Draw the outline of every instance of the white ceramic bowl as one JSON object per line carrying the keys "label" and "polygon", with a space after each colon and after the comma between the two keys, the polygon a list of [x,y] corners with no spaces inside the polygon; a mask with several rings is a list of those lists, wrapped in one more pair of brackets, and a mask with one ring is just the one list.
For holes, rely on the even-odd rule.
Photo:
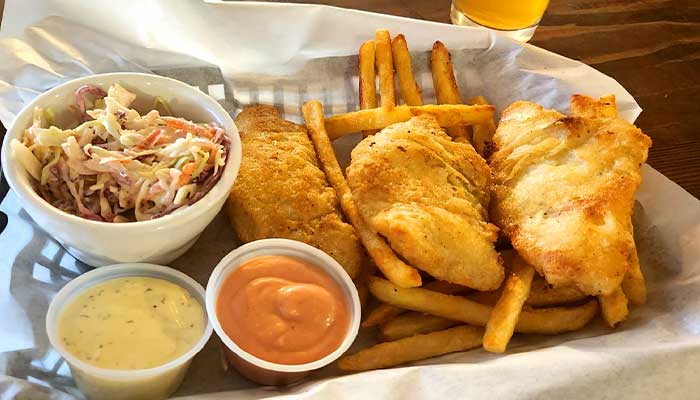
{"label": "white ceramic bowl", "polygon": [[201,285],[185,274],[171,268],[152,264],[135,263],[129,264],[114,265],[109,268],[97,269],[86,273],[68,283],[53,298],[46,315],[46,331],[51,344],[69,364],[73,377],[79,388],[88,398],[105,400],[112,399],[164,399],[174,392],[182,382],[192,358],[204,347],[212,333],[212,324],[208,322],[200,339],[191,349],[179,357],[165,364],[153,368],[136,370],[113,370],[93,366],[72,355],[64,346],[57,333],[57,324],[62,311],[68,305],[82,292],[96,285],[113,279],[138,276],[157,278],[169,281],[187,290],[201,305],[205,314],[205,291]]}
{"label": "white ceramic bowl", "polygon": [[[258,383],[269,385],[285,385],[300,380],[310,372],[330,364],[342,355],[352,344],[358,333],[361,316],[361,310],[359,298],[355,285],[340,264],[326,253],[305,243],[286,239],[263,239],[246,244],[232,251],[220,261],[211,274],[206,289],[206,303],[207,313],[216,333],[224,344],[223,350],[229,362],[244,376]],[[216,307],[219,291],[226,278],[241,265],[252,258],[269,255],[277,255],[293,257],[306,261],[320,268],[341,286],[349,309],[350,324],[342,342],[338,348],[323,358],[309,363],[294,365],[278,364],[261,359],[243,350],[226,334],[217,318]]]}
{"label": "white ceramic bowl", "polygon": [[[57,86],[37,97],[19,113],[8,130],[2,148],[2,161],[3,171],[9,184],[20,199],[24,208],[37,224],[65,247],[67,251],[80,260],[92,266],[102,266],[116,263],[137,262],[169,263],[189,249],[204,229],[221,209],[236,178],[241,161],[241,146],[237,129],[229,114],[213,99],[198,89],[176,80],[160,76],[137,73],[111,73],[80,78]],[[231,142],[226,164],[219,181],[203,198],[189,206],[181,208],[170,214],[153,220],[124,223],[114,223],[91,221],[59,210],[41,198],[31,185],[31,177],[14,157],[9,143],[13,138],[20,139],[25,129],[31,125],[34,107],[51,107],[56,113],[67,109],[73,101],[73,92],[81,86],[88,84],[97,85],[106,91],[112,83],[118,83],[136,94],[135,108],[142,112],[149,110],[155,96],[161,96],[168,101],[174,115],[198,122],[215,122],[224,128]]]}

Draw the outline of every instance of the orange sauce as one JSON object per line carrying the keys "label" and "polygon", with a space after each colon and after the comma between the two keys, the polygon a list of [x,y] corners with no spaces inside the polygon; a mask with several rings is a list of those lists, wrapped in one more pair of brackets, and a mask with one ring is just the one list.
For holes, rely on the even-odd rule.
{"label": "orange sauce", "polygon": [[216,312],[218,320],[229,338],[245,351],[261,359],[280,364],[295,365],[316,361],[331,353],[340,346],[347,332],[350,320],[348,306],[340,285],[322,270],[314,265],[299,259],[285,256],[261,256],[245,262],[227,277],[218,294]]}

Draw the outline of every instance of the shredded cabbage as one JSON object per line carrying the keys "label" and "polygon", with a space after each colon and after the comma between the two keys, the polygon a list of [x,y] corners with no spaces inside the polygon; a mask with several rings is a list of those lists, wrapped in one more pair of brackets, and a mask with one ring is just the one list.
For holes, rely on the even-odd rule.
{"label": "shredded cabbage", "polygon": [[23,144],[16,139],[11,140],[11,147],[13,151],[14,155],[17,159],[25,168],[32,177],[37,180],[41,179],[41,174],[42,166],[40,162],[30,150]]}
{"label": "shredded cabbage", "polygon": [[[65,211],[91,220],[115,222],[144,221],[164,215],[198,200],[213,186],[225,164],[228,150],[228,141],[223,129],[213,124],[198,124],[184,119],[161,115],[158,110],[171,114],[167,102],[161,97],[154,98],[154,109],[143,115],[130,107],[137,96],[115,83],[106,92],[95,86],[82,86],[75,94],[77,108],[83,120],[76,128],[63,129],[55,125],[53,110],[36,108],[31,126],[26,129],[22,140],[12,140],[11,147],[15,157],[35,180],[41,195],[53,205]],[[94,105],[88,110],[88,102]]]}
{"label": "shredded cabbage", "polygon": [[33,131],[35,136],[35,140],[38,145],[45,146],[60,146],[66,141],[68,137],[75,136],[75,132],[71,130],[62,130],[54,126],[47,128],[35,128]]}
{"label": "shredded cabbage", "polygon": [[163,115],[165,115],[169,116],[173,115],[168,103],[162,96],[157,96],[154,98],[154,102],[153,106],[154,110],[163,111]]}
{"label": "shredded cabbage", "polygon": [[53,150],[54,154],[54,156],[52,160],[42,168],[40,180],[40,183],[42,186],[47,185],[50,171],[51,168],[57,164],[62,153],[58,150]]}

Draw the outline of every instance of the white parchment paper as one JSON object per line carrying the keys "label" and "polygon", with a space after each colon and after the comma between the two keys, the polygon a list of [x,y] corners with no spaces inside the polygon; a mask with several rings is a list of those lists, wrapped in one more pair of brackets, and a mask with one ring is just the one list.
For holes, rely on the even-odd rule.
{"label": "white parchment paper", "polygon": [[[642,112],[627,91],[612,79],[580,63],[534,47],[501,39],[479,30],[320,6],[244,2],[228,3],[190,1],[33,1],[30,7],[22,0],[7,0],[0,35],[0,120],[8,127],[18,111],[36,95],[68,79],[95,73],[122,71],[150,72],[180,79],[210,94],[234,114],[244,105],[257,102],[277,105],[289,119],[299,120],[299,106],[311,97],[322,100],[329,114],[357,109],[357,48],[381,26],[406,35],[417,76],[427,102],[433,99],[428,52],[436,38],[449,45],[464,99],[481,93],[501,110],[512,101],[526,99],[566,111],[571,93],[584,93],[594,96],[615,93],[621,114],[631,122]],[[216,340],[212,340],[196,358],[177,395],[216,399],[279,396],[294,398],[573,398],[694,398],[700,373],[700,202],[647,165],[635,208],[635,236],[649,287],[649,304],[633,309],[627,322],[613,332],[597,322],[579,332],[555,337],[529,336],[515,338],[505,355],[492,355],[479,350],[430,359],[408,367],[341,376],[331,367],[318,372],[304,383],[285,389],[261,388],[221,368]],[[67,281],[87,270],[41,230],[24,211],[12,191],[0,205],[9,222],[0,235],[0,368],[0,399],[33,396],[37,398],[67,398],[80,395],[72,383],[67,366],[50,347],[44,331],[44,316],[51,298]],[[172,264],[204,284],[218,260],[239,243],[222,215],[209,226],[193,249]],[[334,144],[343,161],[358,137],[347,137]],[[29,384],[49,386],[58,391],[37,390]],[[360,338],[355,348],[368,342],[370,334]]]}

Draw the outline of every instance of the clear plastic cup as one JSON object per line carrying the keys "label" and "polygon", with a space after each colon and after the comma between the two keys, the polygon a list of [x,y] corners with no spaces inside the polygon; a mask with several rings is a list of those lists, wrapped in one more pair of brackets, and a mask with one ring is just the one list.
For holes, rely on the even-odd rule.
{"label": "clear plastic cup", "polygon": [[202,349],[212,334],[212,323],[207,323],[201,338],[188,352],[165,364],[154,368],[134,370],[117,370],[95,367],[73,356],[63,345],[57,334],[57,324],[63,309],[83,291],[98,284],[117,278],[130,277],[149,277],[167,280],[185,289],[201,304],[203,310],[206,314],[204,288],[190,277],[174,269],[154,264],[138,263],[113,265],[88,272],[70,282],[59,291],[53,299],[49,307],[46,318],[46,330],[51,344],[67,362],[78,388],[90,399],[128,399],[132,400],[143,399],[164,399],[174,392],[182,382],[192,358]]}
{"label": "clear plastic cup", "polygon": [[[361,316],[361,311],[358,293],[352,280],[338,262],[323,251],[301,242],[284,239],[263,239],[246,244],[232,251],[220,261],[210,276],[206,290],[206,301],[207,313],[216,333],[223,343],[222,349],[229,363],[248,379],[266,385],[285,385],[298,381],[312,371],[330,364],[342,355],[352,344],[358,333]],[[343,341],[337,349],[323,358],[309,363],[293,365],[275,363],[261,359],[243,350],[226,334],[217,318],[216,307],[219,291],[226,278],[241,265],[250,259],[269,255],[288,256],[306,261],[320,268],[338,283],[343,291],[349,309],[350,323]]]}

